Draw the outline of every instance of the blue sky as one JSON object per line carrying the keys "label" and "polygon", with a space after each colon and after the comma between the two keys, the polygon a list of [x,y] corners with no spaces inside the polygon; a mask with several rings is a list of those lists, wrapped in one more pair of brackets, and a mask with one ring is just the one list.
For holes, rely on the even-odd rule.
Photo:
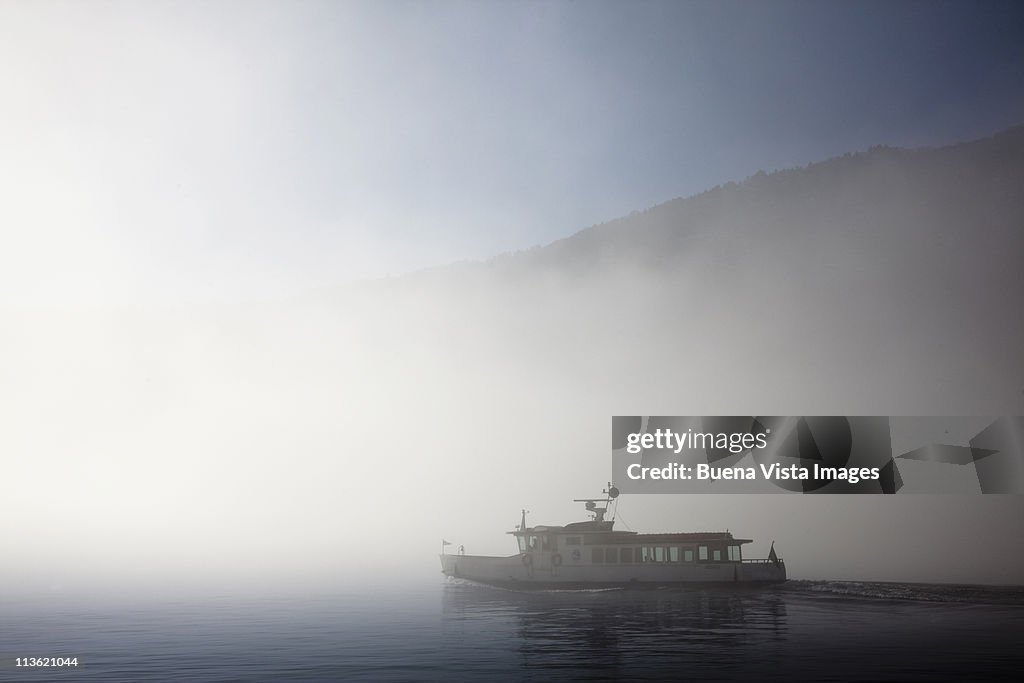
{"label": "blue sky", "polygon": [[0,4],[0,107],[4,112],[0,181],[8,197],[0,206],[0,303],[234,301],[295,295],[309,289],[547,243],[595,223],[763,170],[799,165],[877,144],[910,146],[948,143],[984,135],[1024,121],[1024,10],[1019,3],[867,2],[563,3],[411,2],[15,3]]}

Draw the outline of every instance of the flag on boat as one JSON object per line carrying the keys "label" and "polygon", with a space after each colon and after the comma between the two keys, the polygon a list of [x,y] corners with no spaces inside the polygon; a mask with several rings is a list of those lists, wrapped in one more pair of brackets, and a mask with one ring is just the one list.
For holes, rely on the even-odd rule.
{"label": "flag on boat", "polygon": [[442,546],[452,545],[451,544],[451,542],[449,542],[446,540],[442,539]]}
{"label": "flag on boat", "polygon": [[779,560],[777,555],[774,549],[774,542],[773,540],[770,550],[769,554],[768,559],[777,565],[779,564]]}

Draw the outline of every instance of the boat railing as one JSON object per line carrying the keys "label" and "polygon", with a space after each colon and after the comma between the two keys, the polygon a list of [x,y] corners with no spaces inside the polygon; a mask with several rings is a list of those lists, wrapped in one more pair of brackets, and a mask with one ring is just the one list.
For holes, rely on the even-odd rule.
{"label": "boat railing", "polygon": [[758,564],[784,564],[784,560],[780,558],[779,560],[765,559],[742,559],[741,562],[743,563]]}

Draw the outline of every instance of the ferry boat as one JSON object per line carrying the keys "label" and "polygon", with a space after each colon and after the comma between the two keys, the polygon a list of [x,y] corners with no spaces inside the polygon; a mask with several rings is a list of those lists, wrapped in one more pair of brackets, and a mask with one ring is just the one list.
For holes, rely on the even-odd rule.
{"label": "ferry boat", "polygon": [[527,526],[525,509],[517,529],[508,533],[515,537],[519,553],[505,557],[466,555],[461,550],[456,554],[445,552],[446,541],[442,544],[441,564],[444,575],[497,586],[524,588],[621,587],[645,584],[768,584],[785,582],[787,577],[785,563],[775,552],[773,543],[766,559],[743,558],[743,547],[753,540],[736,538],[730,532],[662,533],[645,534],[614,529],[614,510],[609,520],[605,519],[609,506],[615,504],[620,492],[610,482],[603,498],[574,500],[584,504],[592,519],[558,526]]}

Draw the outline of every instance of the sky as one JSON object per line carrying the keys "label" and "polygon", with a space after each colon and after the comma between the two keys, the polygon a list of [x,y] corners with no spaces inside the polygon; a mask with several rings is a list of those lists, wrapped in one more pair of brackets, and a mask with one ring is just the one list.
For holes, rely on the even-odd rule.
{"label": "sky", "polygon": [[0,305],[21,307],[252,301],[296,296],[311,290],[544,244],[605,220],[757,172],[799,165],[875,145],[936,145],[983,136],[1024,121],[1024,10],[1019,3],[879,2],[638,2],[12,2],[0,3],[0,194]]}

